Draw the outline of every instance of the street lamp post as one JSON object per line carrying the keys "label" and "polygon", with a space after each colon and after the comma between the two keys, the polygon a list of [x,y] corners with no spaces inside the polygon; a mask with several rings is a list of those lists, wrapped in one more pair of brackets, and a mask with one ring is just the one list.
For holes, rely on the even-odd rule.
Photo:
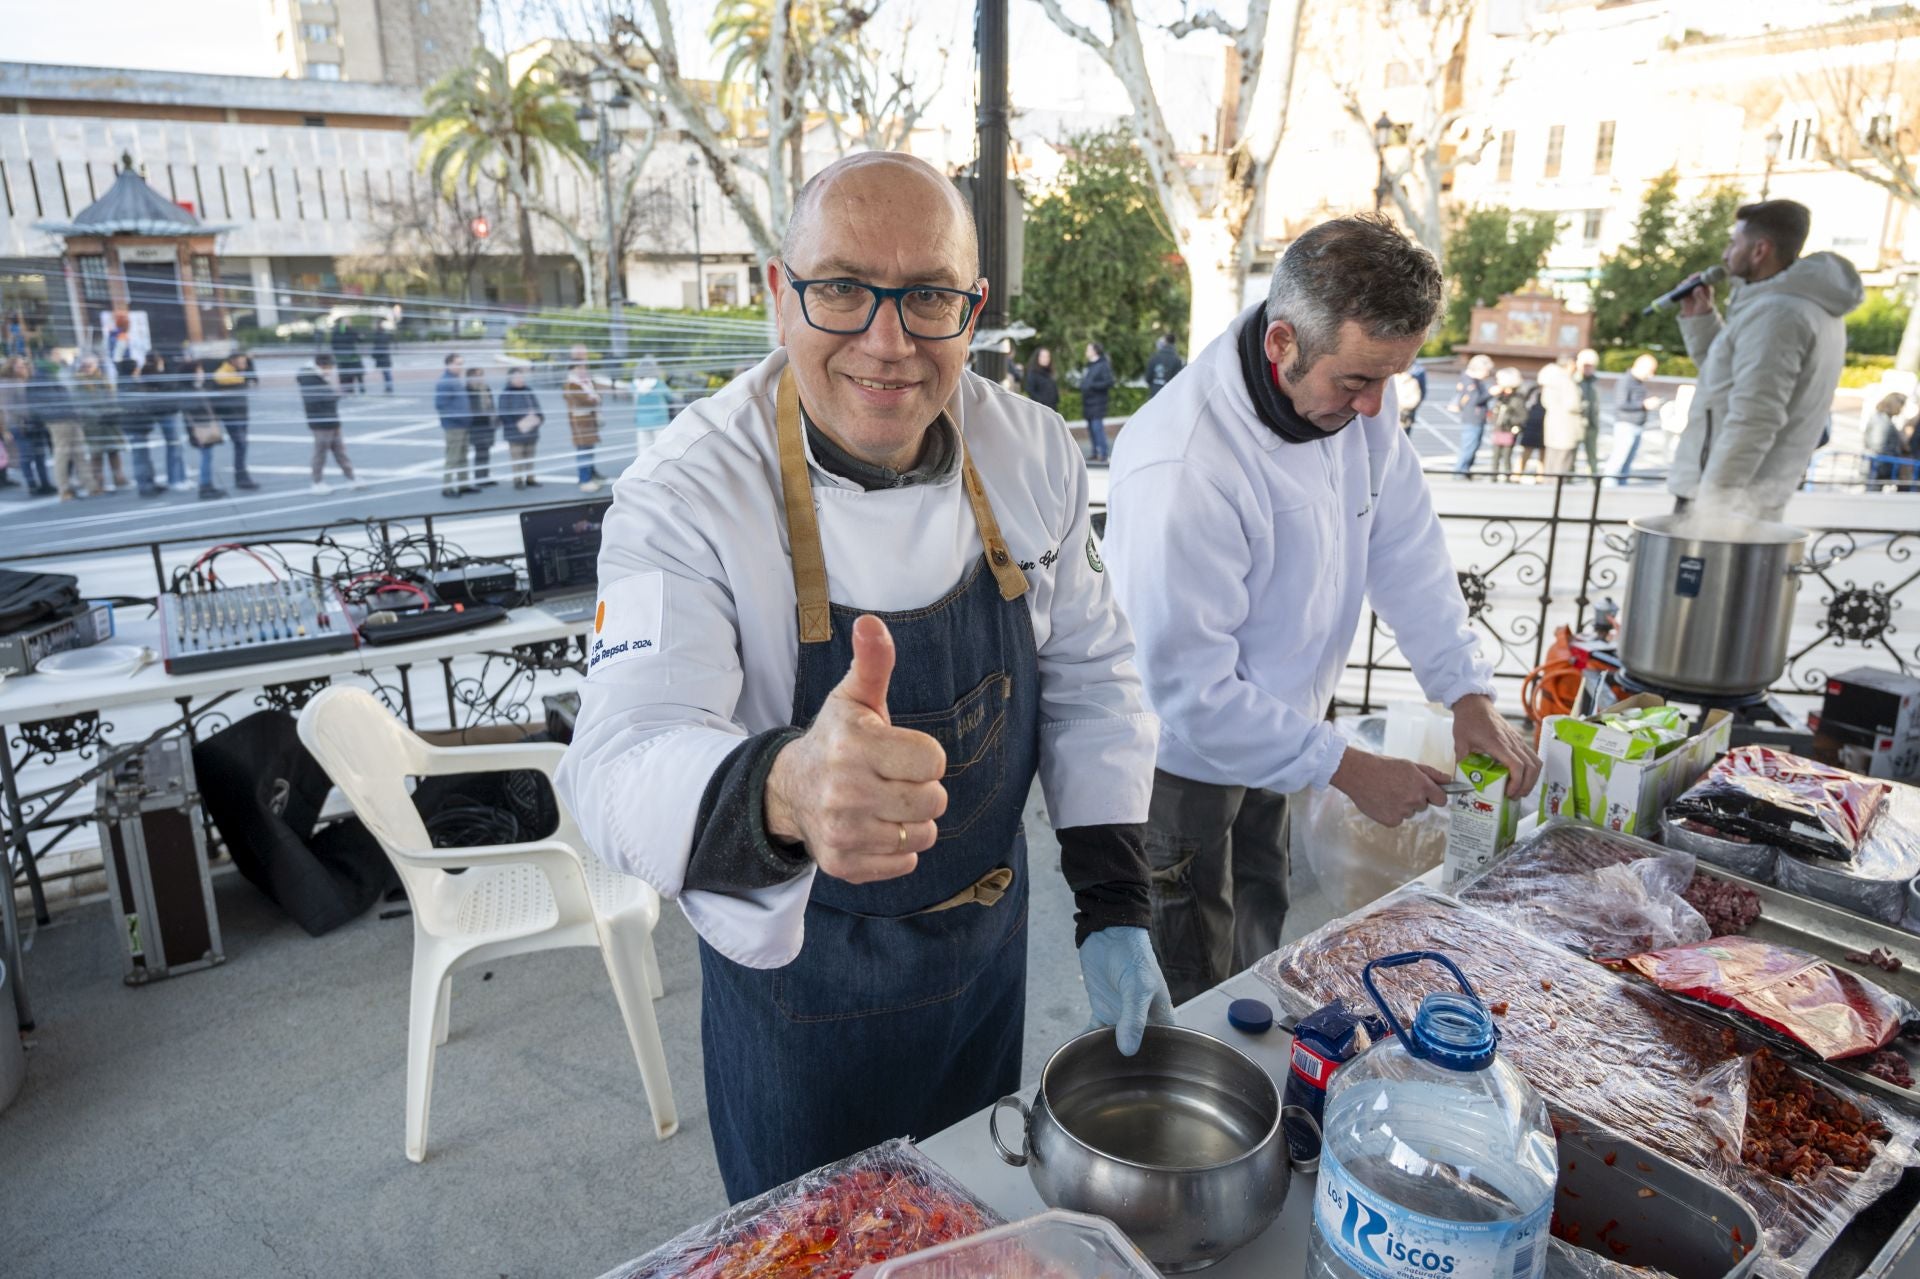
{"label": "street lamp post", "polygon": [[706,305],[703,267],[704,263],[700,234],[700,203],[698,197],[700,157],[697,152],[689,155],[687,160],[689,197],[694,246],[696,277],[696,310],[704,310]]}
{"label": "street lamp post", "polygon": [[1769,198],[1771,175],[1784,140],[1781,130],[1776,122],[1764,139],[1765,151],[1765,166],[1760,196],[1763,201]]}
{"label": "street lamp post", "polygon": [[623,113],[631,100],[623,93],[617,92],[605,102],[595,98],[592,106],[582,105],[576,113],[583,137],[592,145],[590,154],[600,171],[606,239],[606,289],[610,318],[609,343],[610,353],[616,364],[615,376],[627,353],[624,320],[624,293],[620,257],[618,228],[615,221],[611,159],[618,151]]}
{"label": "street lamp post", "polygon": [[1373,126],[1376,145],[1377,170],[1374,197],[1374,212],[1378,214],[1383,211],[1387,190],[1385,167],[1385,150],[1393,142],[1396,125],[1384,111]]}

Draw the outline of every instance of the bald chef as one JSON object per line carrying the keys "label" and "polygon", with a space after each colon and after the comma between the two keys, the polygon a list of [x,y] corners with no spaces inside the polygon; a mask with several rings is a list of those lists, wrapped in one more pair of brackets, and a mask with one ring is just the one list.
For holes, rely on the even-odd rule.
{"label": "bald chef", "polygon": [[1094,1021],[1117,1026],[1123,1052],[1136,1051],[1147,1021],[1172,1019],[1165,985],[1151,951],[1144,837],[1157,735],[1089,522],[1087,473],[1059,416],[963,369],[984,291],[971,216],[950,182],[908,155],[870,153],[839,160],[807,183],[766,280],[776,302],[781,349],[682,416],[617,482],[599,566],[601,600],[574,741],[558,782],[594,849],[679,902],[701,938],[705,1076],[716,1152],[728,1195],[736,1201],[894,1135],[928,1135],[1018,1088],[1023,1034],[1028,890],[1022,810],[1037,771],[1075,900],[1081,964]]}

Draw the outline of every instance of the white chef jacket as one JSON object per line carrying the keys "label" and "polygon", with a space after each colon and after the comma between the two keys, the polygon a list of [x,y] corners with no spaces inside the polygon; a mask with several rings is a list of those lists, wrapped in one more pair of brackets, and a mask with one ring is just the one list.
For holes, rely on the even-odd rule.
{"label": "white chef jacket", "polygon": [[[815,867],[784,884],[737,894],[682,890],[699,803],[715,767],[748,736],[790,723],[798,657],[796,599],[784,517],[775,428],[775,395],[787,353],[780,349],[719,392],[689,407],[616,482],[599,558],[599,603],[574,738],[556,781],[589,844],[602,858],[675,899],[701,936],[720,953],[749,967],[780,967],[798,955]],[[1158,726],[1144,706],[1131,632],[1117,608],[1089,523],[1087,474],[1081,455],[1057,414],[968,372],[949,407],[994,508],[1004,538],[1025,573],[1040,676],[1040,780],[1055,828],[1145,821]],[[894,612],[926,606],[951,590],[984,550],[957,464],[941,481],[870,491],[820,468],[809,450],[810,477],[833,602]]]}
{"label": "white chef jacket", "polygon": [[1396,398],[1389,387],[1380,411],[1322,440],[1290,444],[1259,420],[1242,377],[1235,323],[1129,421],[1114,446],[1104,550],[1123,609],[1134,627],[1149,704],[1162,721],[1158,767],[1186,779],[1288,792],[1327,785],[1346,748],[1346,738],[1324,718],[1350,650],[1365,600],[1391,629],[1429,698],[1450,705],[1467,693],[1491,693],[1491,665],[1482,657],[1416,454],[1399,427]]}

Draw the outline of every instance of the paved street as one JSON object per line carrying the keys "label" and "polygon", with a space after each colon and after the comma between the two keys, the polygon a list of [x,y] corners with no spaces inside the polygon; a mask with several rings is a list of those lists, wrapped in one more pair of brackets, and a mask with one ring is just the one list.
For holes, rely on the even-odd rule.
{"label": "paved street", "polygon": [[[323,497],[310,492],[311,441],[293,378],[306,357],[305,351],[272,351],[259,356],[262,381],[251,402],[249,470],[262,489],[250,493],[233,488],[231,446],[218,448],[219,482],[229,492],[225,500],[201,501],[197,495],[197,452],[185,449],[189,481],[158,498],[141,499],[130,490],[70,502],[25,498],[19,488],[0,491],[0,523],[8,532],[0,556],[120,545],[161,536],[183,539],[358,518],[515,508],[521,495],[511,488],[505,443],[496,444],[492,457],[498,487],[456,500],[439,496],[443,440],[432,406],[432,389],[448,350],[462,349],[469,363],[484,361],[496,392],[505,384],[500,346],[476,343],[472,348],[434,347],[398,351],[394,394],[384,394],[377,371],[368,367],[368,392],[341,400],[345,441],[364,490],[349,488],[330,459],[326,479],[335,491]],[[541,432],[536,474],[547,497],[577,491],[574,456],[559,387],[534,383],[548,421]],[[636,452],[630,405],[624,398],[610,397],[604,408],[598,468],[609,477],[619,474]],[[149,437],[157,469],[165,467],[158,432]]]}
{"label": "paved street", "polygon": [[[195,484],[197,453],[187,449],[189,483],[157,499],[139,499],[130,490],[72,502],[25,498],[18,488],[0,491],[0,526],[8,531],[0,556],[89,549],[146,541],[156,536],[184,540],[370,517],[515,510],[523,503],[510,484],[505,443],[495,445],[492,464],[499,487],[456,500],[439,495],[443,438],[432,409],[432,389],[447,351],[460,348],[470,362],[484,361],[497,394],[504,381],[505,362],[497,342],[468,347],[434,346],[398,352],[395,392],[385,395],[375,370],[367,393],[341,401],[347,447],[365,489],[347,487],[330,461],[326,480],[335,491],[325,496],[310,493],[310,440],[293,380],[305,351],[270,351],[259,356],[263,382],[253,396],[249,469],[263,488],[248,494],[231,487],[231,446],[219,448],[220,483],[229,490],[225,500],[200,501]],[[1462,427],[1449,406],[1456,374],[1435,370],[1411,438],[1436,483],[1447,483]],[[535,381],[548,421],[541,434],[536,473],[548,501],[576,491],[575,463],[559,387]],[[599,468],[608,477],[616,476],[634,457],[637,441],[627,398],[610,395],[604,408]],[[1857,449],[1857,393],[1842,392],[1836,403],[1834,449]],[[1656,429],[1648,433],[1636,466],[1645,472],[1664,469],[1666,438]],[[1105,501],[1105,475],[1096,469],[1093,499]],[[1603,375],[1602,403],[1611,403],[1613,375]],[[1490,464],[1490,445],[1483,445],[1477,465]],[[163,465],[157,434],[151,438],[157,465]]]}

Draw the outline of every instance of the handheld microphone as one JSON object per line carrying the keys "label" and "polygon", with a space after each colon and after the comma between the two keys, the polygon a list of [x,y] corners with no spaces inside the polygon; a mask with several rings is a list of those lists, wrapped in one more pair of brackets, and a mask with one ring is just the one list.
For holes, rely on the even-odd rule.
{"label": "handheld microphone", "polygon": [[1640,314],[1644,317],[1673,309],[1696,288],[1703,285],[1711,286],[1725,279],[1728,274],[1723,266],[1716,264],[1689,277],[1676,287],[1647,305]]}

